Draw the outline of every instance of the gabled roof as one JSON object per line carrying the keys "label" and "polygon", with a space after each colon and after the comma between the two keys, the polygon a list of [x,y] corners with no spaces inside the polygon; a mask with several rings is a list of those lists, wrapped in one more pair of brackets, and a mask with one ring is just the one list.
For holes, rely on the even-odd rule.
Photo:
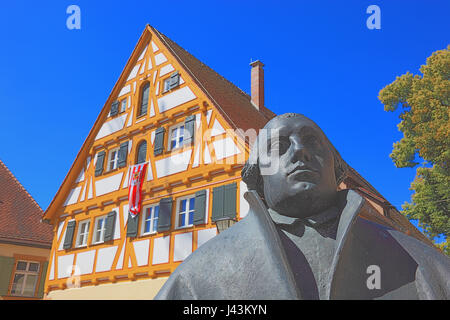
{"label": "gabled roof", "polygon": [[250,96],[203,63],[166,36],[154,28],[150,27],[176,58],[180,64],[184,66],[186,71],[188,71],[197,84],[208,96],[215,104],[222,116],[231,124],[234,129],[243,129],[244,131],[251,128],[258,129],[263,127],[275,114],[265,107],[261,107],[259,110],[252,104]]}
{"label": "gabled roof", "polygon": [[[197,59],[167,37],[151,26],[147,25],[140,37],[127,63],[104,105],[88,136],[82,146],[58,191],[45,212],[44,219],[50,219],[58,208],[64,201],[63,197],[67,195],[72,184],[75,180],[84,163],[82,159],[86,157],[93,142],[101,126],[109,111],[108,107],[117,96],[139,56],[142,51],[152,37],[155,36],[161,41],[195,82],[232,128],[246,130],[251,128],[258,129],[263,127],[276,114],[262,106],[259,111],[251,102],[250,96]],[[249,143],[246,139],[245,143]]]}
{"label": "gabled roof", "polygon": [[0,159],[0,242],[5,242],[44,247],[51,247],[53,234],[52,230],[52,226],[41,222],[43,211],[32,197],[20,183]]}

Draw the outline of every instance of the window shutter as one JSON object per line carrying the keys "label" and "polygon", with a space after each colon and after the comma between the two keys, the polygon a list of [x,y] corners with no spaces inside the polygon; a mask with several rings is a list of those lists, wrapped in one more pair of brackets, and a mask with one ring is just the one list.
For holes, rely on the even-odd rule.
{"label": "window shutter", "polygon": [[178,86],[179,84],[180,75],[179,74],[177,70],[176,72],[171,75],[169,82],[169,88],[170,90]]}
{"label": "window shutter", "polygon": [[119,153],[118,166],[120,168],[125,167],[127,163],[128,147],[128,140],[120,145]]}
{"label": "window shutter", "polygon": [[133,219],[133,216],[129,213],[128,212],[127,229],[127,237],[136,237],[138,232],[138,221],[139,215],[136,215]]}
{"label": "window shutter", "polygon": [[167,231],[170,229],[171,223],[172,209],[172,205],[173,201],[171,197],[167,198],[165,198],[161,199],[160,204],[158,223],[157,230],[159,232],[163,231]]}
{"label": "window shutter", "polygon": [[149,95],[149,90],[150,84],[148,83],[146,83],[143,88],[141,99],[141,106],[139,116],[147,114],[148,105]]}
{"label": "window shutter", "polygon": [[200,190],[195,193],[195,210],[194,214],[193,223],[195,225],[205,224],[206,206],[206,199],[207,191],[205,190]]}
{"label": "window shutter", "polygon": [[148,142],[144,141],[139,145],[138,149],[137,164],[146,162],[147,148],[147,143]]}
{"label": "window shutter", "polygon": [[96,166],[95,171],[95,176],[98,176],[102,174],[104,167],[104,165],[105,151],[102,151],[98,153]]}
{"label": "window shutter", "polygon": [[9,285],[12,277],[12,273],[14,268],[15,260],[13,257],[8,257],[0,256],[0,297],[8,294]]}
{"label": "window shutter", "polygon": [[154,150],[154,155],[156,156],[162,154],[164,146],[164,138],[165,130],[162,126],[161,128],[156,129],[155,135]]}
{"label": "window shutter", "polygon": [[45,262],[41,264],[42,271],[41,272],[41,277],[40,277],[38,290],[37,297],[39,298],[43,298],[44,291],[44,287],[46,276],[47,271],[48,267],[48,261],[45,261]]}
{"label": "window shutter", "polygon": [[236,182],[231,184],[217,187],[213,189],[213,198],[212,221],[214,222],[223,219],[232,219],[236,218],[236,204],[237,186]]}
{"label": "window shutter", "polygon": [[70,249],[72,246],[74,232],[76,224],[76,222],[75,220],[71,220],[70,222],[69,220],[66,230],[66,232],[63,247],[63,249]]}
{"label": "window shutter", "polygon": [[113,211],[109,213],[108,214],[106,220],[105,232],[104,241],[109,241],[113,240],[115,228],[116,217],[116,213],[117,212]]}
{"label": "window shutter", "polygon": [[212,217],[212,221],[214,222],[224,218],[224,186],[220,186],[213,189],[213,200]]}
{"label": "window shutter", "polygon": [[195,122],[195,115],[190,115],[192,116],[187,117],[185,123],[185,133],[184,137],[183,144],[187,145],[192,144],[193,140],[194,140]]}
{"label": "window shutter", "polygon": [[119,106],[119,101],[115,101],[111,104],[110,115],[110,116],[114,116],[114,115],[118,114]]}
{"label": "window shutter", "polygon": [[225,218],[232,218],[232,219],[236,218],[236,201],[237,189],[237,185],[236,183],[232,183],[232,184],[225,185],[224,192],[224,213],[223,213]]}

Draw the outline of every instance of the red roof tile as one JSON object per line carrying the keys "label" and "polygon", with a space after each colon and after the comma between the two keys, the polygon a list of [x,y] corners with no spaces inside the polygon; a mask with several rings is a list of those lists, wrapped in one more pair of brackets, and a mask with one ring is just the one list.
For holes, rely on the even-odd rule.
{"label": "red roof tile", "polygon": [[13,242],[41,246],[50,247],[53,235],[52,226],[41,222],[41,218],[43,214],[42,210],[36,202],[0,159],[0,241]]}

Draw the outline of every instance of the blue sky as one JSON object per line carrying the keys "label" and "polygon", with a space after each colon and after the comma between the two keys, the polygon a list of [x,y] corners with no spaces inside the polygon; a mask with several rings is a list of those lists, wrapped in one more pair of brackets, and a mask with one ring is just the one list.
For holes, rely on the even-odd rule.
{"label": "blue sky", "polygon": [[[0,136],[1,140],[0,157],[45,211],[56,193],[111,91],[146,24],[151,24],[247,93],[250,87],[250,60],[261,59],[265,64],[266,105],[276,113],[295,112],[303,113],[319,124],[344,158],[397,208],[411,197],[410,185],[416,169],[396,169],[389,157],[393,143],[402,137],[397,129],[398,113],[386,113],[377,97],[379,90],[407,71],[415,73],[432,52],[446,47],[450,42],[450,1],[239,1],[235,0],[221,1],[91,1],[83,0],[61,1],[25,1],[17,0],[0,3],[1,74],[0,79],[1,117]],[[81,30],[69,30],[66,26],[66,9],[73,3],[81,8]],[[381,30],[368,30],[366,8],[373,3],[381,8]]]}

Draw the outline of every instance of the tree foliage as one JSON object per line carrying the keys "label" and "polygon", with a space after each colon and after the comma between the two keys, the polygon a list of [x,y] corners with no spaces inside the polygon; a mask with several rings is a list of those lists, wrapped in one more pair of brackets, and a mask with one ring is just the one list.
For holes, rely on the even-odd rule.
{"label": "tree foliage", "polygon": [[390,156],[397,167],[417,167],[416,176],[410,187],[414,192],[410,202],[406,202],[402,207],[402,212],[410,219],[417,219],[424,230],[426,235],[431,239],[440,234],[444,234],[447,238],[447,243],[440,246],[449,254],[448,240],[450,236],[450,139],[450,45],[445,49],[434,52],[420,68],[421,75],[414,75],[408,72],[401,76],[381,90],[378,97],[383,104],[385,111],[394,111],[400,108],[401,112],[399,116],[401,120],[397,128],[403,133],[403,137],[393,145],[393,150]]}

